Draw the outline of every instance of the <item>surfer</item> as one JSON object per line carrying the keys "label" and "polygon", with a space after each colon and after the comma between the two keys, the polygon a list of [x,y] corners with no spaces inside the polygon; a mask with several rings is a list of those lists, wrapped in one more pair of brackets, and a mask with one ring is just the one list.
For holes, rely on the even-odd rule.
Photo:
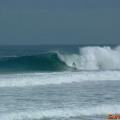
{"label": "surfer", "polygon": [[76,69],[76,65],[74,61],[72,65],[74,69],[75,71]]}

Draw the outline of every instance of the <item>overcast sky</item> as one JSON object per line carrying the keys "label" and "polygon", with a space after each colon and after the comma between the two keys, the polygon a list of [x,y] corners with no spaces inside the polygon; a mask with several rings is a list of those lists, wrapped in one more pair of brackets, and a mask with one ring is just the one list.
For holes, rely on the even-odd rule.
{"label": "overcast sky", "polygon": [[120,44],[120,0],[0,0],[0,44]]}

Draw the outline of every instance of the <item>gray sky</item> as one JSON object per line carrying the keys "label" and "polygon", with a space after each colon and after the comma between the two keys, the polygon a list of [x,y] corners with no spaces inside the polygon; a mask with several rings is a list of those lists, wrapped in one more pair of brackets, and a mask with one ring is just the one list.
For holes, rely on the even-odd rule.
{"label": "gray sky", "polygon": [[120,0],[0,0],[0,44],[120,44]]}

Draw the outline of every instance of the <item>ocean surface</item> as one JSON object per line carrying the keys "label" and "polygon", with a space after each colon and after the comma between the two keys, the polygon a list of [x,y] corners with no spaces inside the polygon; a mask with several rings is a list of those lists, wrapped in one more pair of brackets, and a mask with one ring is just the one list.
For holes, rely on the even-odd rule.
{"label": "ocean surface", "polygon": [[108,114],[120,114],[120,46],[84,46],[74,45],[68,46],[64,45],[62,46],[55,45],[51,46],[0,46],[0,120],[108,120]]}

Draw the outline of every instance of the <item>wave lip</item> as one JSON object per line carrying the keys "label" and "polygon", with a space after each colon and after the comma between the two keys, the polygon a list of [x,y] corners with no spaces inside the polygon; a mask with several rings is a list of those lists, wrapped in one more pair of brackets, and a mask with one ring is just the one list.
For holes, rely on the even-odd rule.
{"label": "wave lip", "polygon": [[27,111],[14,113],[13,111],[13,113],[9,113],[1,116],[1,120],[32,120],[37,119],[52,118],[67,118],[74,117],[89,116],[102,116],[100,115],[107,117],[109,113],[110,114],[119,114],[120,112],[120,105],[97,105],[99,106],[95,106],[87,108],[75,108],[71,109],[67,108],[60,109],[44,110],[38,111],[40,110],[36,111]]}

